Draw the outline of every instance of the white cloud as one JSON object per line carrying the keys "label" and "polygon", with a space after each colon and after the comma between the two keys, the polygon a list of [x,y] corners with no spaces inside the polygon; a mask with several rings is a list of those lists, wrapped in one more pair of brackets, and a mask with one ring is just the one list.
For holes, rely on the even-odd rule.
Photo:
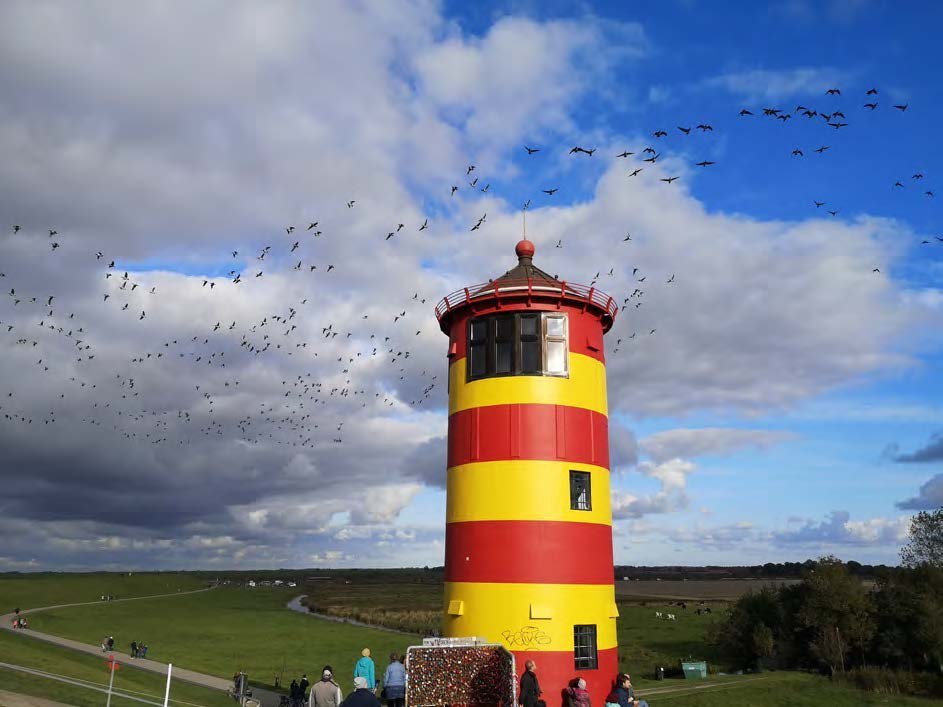
{"label": "white cloud", "polygon": [[904,510],[933,510],[943,507],[943,472],[932,477],[921,486],[917,495],[896,504],[897,508]]}
{"label": "white cloud", "polygon": [[721,74],[703,81],[701,86],[707,89],[721,89],[737,95],[749,101],[775,101],[800,96],[821,96],[828,88],[839,87],[848,80],[848,76],[844,71],[831,67],[798,67],[786,69],[749,69]]}
{"label": "white cloud", "polygon": [[779,431],[724,428],[701,428],[697,429],[672,429],[653,434],[642,439],[639,444],[641,451],[653,459],[656,463],[679,457],[695,457],[709,455],[727,455],[749,447],[763,449],[791,438],[792,434]]}
{"label": "white cloud", "polygon": [[614,489],[612,493],[612,510],[614,519],[638,518],[644,515],[674,512],[686,508],[689,501],[686,489],[688,476],[696,467],[691,461],[675,458],[657,464],[649,461],[640,462],[636,468],[640,473],[658,481],[661,486],[656,493],[641,497],[631,493]]}
{"label": "white cloud", "polygon": [[890,518],[880,517],[861,520],[852,520],[848,511],[832,511],[825,520],[817,521],[809,519],[802,521],[799,527],[772,532],[771,539],[775,545],[800,545],[817,548],[822,552],[831,546],[840,546],[899,545],[907,536],[909,525],[909,517]]}

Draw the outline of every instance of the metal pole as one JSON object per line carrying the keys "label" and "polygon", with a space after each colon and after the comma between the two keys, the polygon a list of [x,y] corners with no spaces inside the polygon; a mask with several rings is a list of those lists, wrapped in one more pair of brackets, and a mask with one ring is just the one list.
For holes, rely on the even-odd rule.
{"label": "metal pole", "polygon": [[110,677],[107,695],[106,707],[110,707],[114,677],[116,661],[113,657],[111,657],[110,664],[111,669],[110,673]]}
{"label": "metal pole", "polygon": [[173,665],[169,663],[168,665],[166,686],[164,702],[164,707],[168,707],[169,703],[169,695],[171,683],[172,666]]}

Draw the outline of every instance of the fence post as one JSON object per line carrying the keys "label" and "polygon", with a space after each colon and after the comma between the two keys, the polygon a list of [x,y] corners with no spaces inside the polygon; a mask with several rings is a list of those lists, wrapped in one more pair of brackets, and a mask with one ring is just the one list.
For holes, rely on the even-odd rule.
{"label": "fence post", "polygon": [[112,655],[110,662],[110,676],[107,695],[106,707],[110,707],[114,677],[116,661]]}
{"label": "fence post", "polygon": [[168,707],[169,703],[169,695],[171,683],[172,664],[168,663],[167,678],[165,694],[164,703],[164,707]]}

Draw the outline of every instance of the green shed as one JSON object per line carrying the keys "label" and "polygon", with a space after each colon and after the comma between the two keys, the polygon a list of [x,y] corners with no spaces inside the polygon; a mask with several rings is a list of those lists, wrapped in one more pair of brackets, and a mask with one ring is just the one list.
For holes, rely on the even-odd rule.
{"label": "green shed", "polygon": [[681,665],[684,676],[687,679],[707,679],[707,666],[706,661],[682,661]]}

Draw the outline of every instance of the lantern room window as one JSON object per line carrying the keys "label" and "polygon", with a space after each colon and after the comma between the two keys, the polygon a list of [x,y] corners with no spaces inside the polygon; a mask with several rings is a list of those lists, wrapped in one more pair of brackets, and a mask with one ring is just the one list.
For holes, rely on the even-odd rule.
{"label": "lantern room window", "polygon": [[540,313],[526,312],[483,316],[470,320],[468,331],[468,351],[467,374],[468,380],[502,376],[529,375],[568,376],[568,364],[567,317],[561,313]]}

